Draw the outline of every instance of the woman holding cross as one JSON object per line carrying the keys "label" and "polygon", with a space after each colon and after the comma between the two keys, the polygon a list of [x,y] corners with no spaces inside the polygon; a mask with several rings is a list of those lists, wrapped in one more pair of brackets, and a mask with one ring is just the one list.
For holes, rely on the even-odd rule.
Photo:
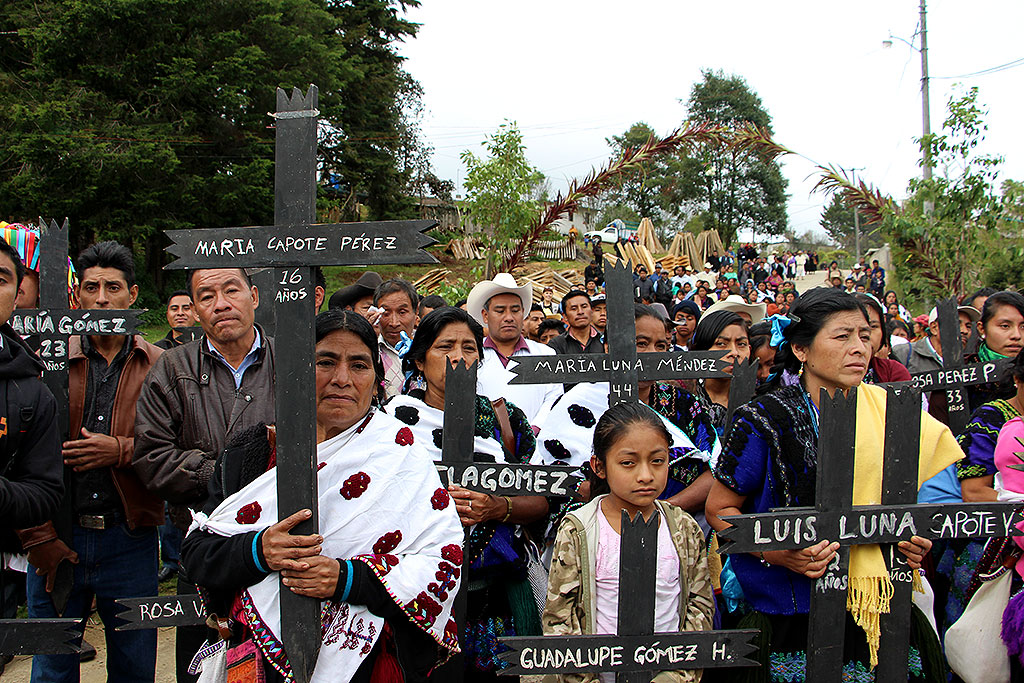
{"label": "woman holding cross", "polygon": [[[189,577],[201,587],[210,622],[216,624],[222,640],[198,653],[204,675],[209,667],[228,669],[228,680],[281,681],[290,677],[290,663],[281,641],[280,590],[322,601],[321,646],[311,681],[375,683],[379,681],[425,681],[429,670],[458,650],[457,630],[451,616],[462,560],[462,531],[455,511],[427,452],[405,424],[375,409],[381,399],[384,374],[375,333],[364,317],[350,311],[330,311],[316,317],[315,348],[317,409],[318,511],[320,534],[292,534],[293,527],[310,518],[311,510],[301,510],[278,522],[275,431],[262,424],[238,434],[219,457],[210,484],[210,497],[202,513],[197,514],[182,547],[182,560]],[[438,575],[447,575],[442,589]]]}
{"label": "woman holding cross", "polygon": [[[447,489],[464,528],[469,531],[465,544],[464,581],[468,581],[467,622],[462,648],[466,656],[465,681],[495,680],[499,663],[497,638],[540,634],[540,618],[530,585],[525,579],[526,553],[521,526],[541,520],[548,512],[548,502],[543,496],[498,496],[453,485]],[[479,362],[483,354],[483,328],[469,313],[454,307],[440,307],[422,319],[402,364],[407,376],[403,394],[390,399],[383,409],[406,424],[434,461],[441,461],[447,370],[451,364]],[[466,409],[473,408],[475,424],[474,449],[475,460],[516,464],[528,463],[537,443],[525,413],[512,403],[494,403],[480,395],[467,397]]]}
{"label": "woman holding cross", "polygon": [[[822,389],[832,394],[858,387],[854,505],[880,503],[886,391],[862,383],[871,358],[871,329],[866,311],[853,296],[832,289],[816,288],[799,297],[788,316],[773,318],[773,343],[778,349],[770,391],[737,410],[730,438],[715,469],[716,480],[708,497],[707,519],[717,531],[730,527],[721,517],[738,514],[766,512],[771,509],[814,505],[818,443],[818,405]],[[739,628],[761,628],[760,668],[737,674],[730,680],[803,682],[812,582],[823,574],[840,546],[827,538],[804,549],[730,555],[730,561],[751,611],[739,621]],[[880,614],[887,612],[892,586],[879,546],[858,546],[851,549],[844,670],[851,680],[873,680],[870,670],[877,662]],[[963,456],[947,428],[925,414],[922,418],[919,484]],[[913,634],[925,634],[911,640],[911,680],[946,680],[938,644],[920,612],[915,609]],[[918,569],[932,542],[916,536],[898,545],[911,567]],[[781,374],[784,369],[800,378],[796,385],[781,386]]]}

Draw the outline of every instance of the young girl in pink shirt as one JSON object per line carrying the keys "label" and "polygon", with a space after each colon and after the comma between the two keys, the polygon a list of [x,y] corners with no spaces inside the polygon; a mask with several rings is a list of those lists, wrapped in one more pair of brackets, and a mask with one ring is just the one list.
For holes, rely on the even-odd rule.
{"label": "young girl in pink shirt", "polygon": [[[592,501],[565,516],[557,532],[550,571],[547,603],[542,619],[545,635],[594,634],[618,633],[619,549],[622,510],[633,519],[640,512],[646,521],[657,511],[659,515],[655,611],[655,632],[710,630],[714,607],[703,532],[691,516],[681,509],[657,499],[667,485],[670,437],[660,418],[642,403],[623,403],[606,410],[595,427],[591,467],[594,473],[591,483]],[[694,683],[700,680],[700,670],[661,671],[653,680],[657,682]],[[614,681],[614,674],[563,674],[554,679],[565,682]]]}

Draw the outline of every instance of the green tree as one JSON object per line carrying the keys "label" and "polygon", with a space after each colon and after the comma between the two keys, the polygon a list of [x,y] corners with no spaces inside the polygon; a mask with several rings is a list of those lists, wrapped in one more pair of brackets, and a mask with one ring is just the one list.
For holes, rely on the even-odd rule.
{"label": "green tree", "polygon": [[[787,226],[786,201],[787,180],[782,176],[778,162],[749,151],[715,145],[700,144],[687,154],[688,163],[683,164],[680,185],[685,200],[705,210],[706,228],[717,228],[724,243],[729,246],[740,230],[752,230],[759,234],[782,235]],[[687,103],[688,117],[691,122],[706,122],[737,127],[752,124],[772,134],[771,118],[758,96],[750,88],[744,79],[736,75],[726,76],[721,72],[703,70],[703,80],[694,85]]]}
{"label": "green tree", "polygon": [[[845,204],[839,196],[834,195],[829,204],[821,214],[820,224],[833,243],[850,253],[856,253],[855,227],[853,213],[854,209]],[[879,247],[885,243],[878,223],[868,223],[866,217],[860,216],[860,242],[861,252]]]}
{"label": "green tree", "polygon": [[[269,223],[273,218],[273,128],[265,112],[275,110],[274,86],[302,88],[317,83],[323,120],[320,155],[325,190],[320,205],[353,217],[358,201],[376,218],[405,217],[412,209],[404,191],[414,175],[417,140],[406,112],[419,96],[419,86],[404,72],[394,44],[415,35],[417,27],[401,17],[406,7],[418,5],[418,0],[6,0],[0,7],[0,217],[25,220],[38,215],[72,218],[72,253],[98,239],[115,239],[132,247],[146,275],[163,284],[163,229]],[[153,306],[158,293],[144,286],[143,304]]]}
{"label": "green tree", "polygon": [[459,155],[467,170],[464,183],[466,194],[465,204],[468,215],[477,226],[481,227],[494,246],[506,246],[513,243],[524,235],[539,214],[538,191],[545,177],[528,161],[520,132],[515,122],[506,121],[481,145],[487,150],[487,157],[480,158],[467,149]]}
{"label": "green tree", "polygon": [[991,252],[1011,249],[1016,231],[1002,233],[1019,213],[1016,184],[1007,184],[1002,197],[995,189],[1002,157],[979,153],[978,145],[985,139],[984,111],[977,103],[978,88],[972,88],[966,94],[950,98],[942,131],[921,142],[929,146],[936,171],[931,180],[914,179],[909,183],[909,198],[899,205],[862,181],[855,184],[835,169],[823,168],[823,175],[818,185],[832,191],[839,191],[847,202],[860,208],[862,213],[882,222],[882,233],[893,249],[895,272],[905,296],[926,302],[935,298],[964,294],[983,280],[982,274],[989,265],[1005,270]]}

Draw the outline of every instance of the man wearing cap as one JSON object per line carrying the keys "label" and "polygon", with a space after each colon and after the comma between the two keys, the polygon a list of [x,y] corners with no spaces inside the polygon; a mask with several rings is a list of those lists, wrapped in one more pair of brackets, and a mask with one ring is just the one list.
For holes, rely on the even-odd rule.
{"label": "man wearing cap", "polygon": [[504,398],[523,410],[532,425],[539,425],[550,411],[552,405],[563,392],[560,384],[509,384],[515,376],[508,368],[509,363],[516,355],[554,355],[554,348],[523,338],[524,313],[532,308],[532,286],[528,283],[519,287],[510,273],[498,273],[493,280],[485,280],[475,285],[467,298],[467,311],[488,330],[483,345],[483,358],[478,373],[478,392],[491,400]]}
{"label": "man wearing cap", "polygon": [[[933,307],[928,316],[927,335],[911,343],[906,365],[911,374],[938,369],[943,365],[942,353],[943,353],[939,328],[937,309]],[[962,346],[966,346],[971,329],[981,316],[980,312],[971,306],[959,306],[957,310],[960,324],[960,341]],[[929,406],[929,413],[944,423],[948,421],[945,392],[937,391],[930,394],[928,402]]]}
{"label": "man wearing cap", "polygon": [[606,331],[607,309],[606,294],[598,294],[591,298],[591,324],[598,332],[603,337]]}
{"label": "man wearing cap", "polygon": [[352,310],[369,319],[371,315],[367,312],[373,304],[375,290],[383,283],[382,277],[374,271],[365,271],[355,283],[337,291],[330,297],[328,304],[330,309]]}
{"label": "man wearing cap", "polygon": [[540,303],[543,313],[547,316],[558,315],[558,307],[553,300],[553,288],[550,286],[544,286],[542,293],[542,300]]}
{"label": "man wearing cap", "polygon": [[672,311],[672,320],[675,326],[674,333],[674,342],[680,351],[688,350],[688,344],[691,337],[701,316],[700,307],[691,300],[685,300],[676,304]]}

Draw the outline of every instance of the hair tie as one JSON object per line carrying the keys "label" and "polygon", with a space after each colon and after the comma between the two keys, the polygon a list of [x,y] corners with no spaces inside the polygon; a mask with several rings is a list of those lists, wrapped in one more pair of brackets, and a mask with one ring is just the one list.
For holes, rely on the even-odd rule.
{"label": "hair tie", "polygon": [[799,318],[792,316],[786,316],[779,314],[774,314],[767,319],[771,322],[771,337],[768,345],[777,349],[786,344],[788,344],[788,340],[784,337],[784,332],[788,326],[794,322],[799,322]]}

